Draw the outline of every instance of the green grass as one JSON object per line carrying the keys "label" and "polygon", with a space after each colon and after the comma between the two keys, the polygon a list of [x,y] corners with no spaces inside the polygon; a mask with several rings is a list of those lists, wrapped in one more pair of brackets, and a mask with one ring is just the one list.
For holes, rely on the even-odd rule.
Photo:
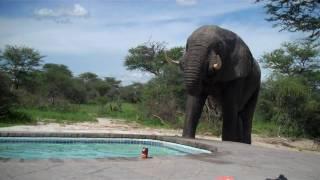
{"label": "green grass", "polygon": [[77,111],[64,112],[51,109],[47,109],[43,110],[44,109],[30,108],[22,108],[20,110],[30,116],[34,119],[38,121],[47,121],[61,123],[72,123],[90,121],[95,121],[95,116],[90,114],[90,113],[81,110]]}
{"label": "green grass", "polygon": [[[88,122],[95,122],[97,117],[107,117],[125,120],[129,122],[132,121],[136,122],[145,126],[154,127],[160,127],[167,128],[170,126],[162,124],[160,120],[155,118],[148,118],[144,117],[142,113],[138,109],[137,104],[122,103],[121,110],[111,110],[110,105],[111,104],[103,105],[88,104],[80,105],[50,106],[40,107],[21,107],[16,109],[15,112],[19,112],[19,117],[10,117],[5,120],[0,121],[0,127],[11,126],[21,124],[34,124],[39,121],[44,122],[69,123]],[[112,103],[111,105],[116,105]]]}
{"label": "green grass", "polygon": [[99,115],[105,117],[109,117],[114,118],[123,119],[130,122],[134,121],[145,126],[154,127],[168,128],[169,127],[167,124],[163,124],[159,119],[155,118],[149,118],[144,116],[142,112],[139,111],[138,105],[134,104],[126,103],[122,103],[121,108],[121,110],[113,111],[111,110],[110,105],[111,104],[108,104],[102,107],[100,105],[98,112]]}
{"label": "green grass", "polygon": [[268,136],[277,136],[278,128],[277,124],[276,124],[272,122],[268,122],[260,120],[255,120],[257,121],[253,121],[252,133],[257,134]]}
{"label": "green grass", "polygon": [[68,123],[87,122],[94,122],[98,116],[98,105],[69,105],[67,106],[57,106],[33,107],[20,107],[13,110],[13,115],[9,115],[7,118],[0,120],[0,126],[3,127],[16,125],[27,124],[34,124],[39,121],[44,122]]}
{"label": "green grass", "polygon": [[[155,118],[149,118],[144,116],[139,110],[140,109],[137,104],[123,103],[121,105],[121,109],[111,110],[110,106],[117,106],[113,102],[112,104],[102,105],[96,105],[92,104],[80,105],[54,106],[49,106],[38,108],[33,107],[23,108],[18,108],[13,111],[7,119],[0,120],[0,127],[10,126],[24,124],[34,124],[38,121],[47,122],[66,123],[89,122],[95,122],[97,117],[108,117],[116,119],[121,119],[125,120],[129,122],[136,122],[142,125],[150,127],[165,128],[175,128],[168,123],[162,123],[159,119]],[[258,113],[256,114],[253,122],[253,126],[252,133],[269,136],[277,136],[278,127],[275,123],[262,120]],[[222,132],[218,129],[214,125],[206,123],[201,122],[199,125],[198,130],[201,133],[208,133],[218,135]],[[182,121],[184,119],[179,119]]]}
{"label": "green grass", "polygon": [[268,121],[264,120],[262,116],[256,111],[254,115],[252,129],[252,133],[261,135],[270,136],[277,136],[278,130],[278,126],[275,122],[271,121]]}

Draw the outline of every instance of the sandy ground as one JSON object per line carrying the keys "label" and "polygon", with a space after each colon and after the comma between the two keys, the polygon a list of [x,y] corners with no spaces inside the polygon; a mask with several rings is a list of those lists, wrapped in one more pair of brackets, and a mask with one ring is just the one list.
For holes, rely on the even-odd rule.
{"label": "sandy ground", "polygon": [[[15,131],[38,132],[84,132],[88,133],[92,132],[99,133],[137,134],[159,135],[174,136],[181,136],[183,130],[179,129],[159,129],[144,127],[136,123],[129,123],[123,120],[117,119],[101,118],[97,118],[98,122],[90,122],[70,124],[45,123],[41,122],[36,125],[30,125],[16,126],[0,128],[0,131]],[[286,150],[299,151],[311,151],[315,153],[320,153],[320,143],[311,140],[305,139],[292,140],[283,138],[277,138],[263,137],[256,135],[252,135],[252,144],[255,146],[259,146]],[[196,139],[197,138],[215,140],[221,140],[221,138],[215,136],[203,135],[197,135]]]}

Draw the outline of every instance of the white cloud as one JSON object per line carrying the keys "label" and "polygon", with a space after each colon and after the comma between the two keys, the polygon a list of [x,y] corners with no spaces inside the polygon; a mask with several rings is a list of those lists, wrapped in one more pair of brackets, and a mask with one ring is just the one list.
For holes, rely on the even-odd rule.
{"label": "white cloud", "polygon": [[[146,74],[135,72],[135,73],[126,71],[122,64],[129,48],[134,47],[146,41],[151,37],[153,41],[167,41],[169,47],[178,46],[184,46],[187,38],[199,25],[193,22],[179,22],[164,24],[157,26],[150,26],[146,23],[128,28],[126,26],[114,27],[104,27],[104,24],[100,22],[79,20],[72,24],[57,24],[51,21],[37,21],[33,19],[14,19],[0,18],[0,24],[2,27],[0,35],[0,48],[7,44],[14,45],[25,45],[36,49],[49,58],[54,55],[60,55],[77,56],[77,58],[65,58],[58,62],[66,64],[74,71],[77,71],[73,67],[81,68],[80,72],[90,71],[95,72],[100,72],[105,71],[105,73],[98,73],[102,75],[110,75],[122,80],[124,84],[129,84],[134,81],[145,82],[152,77]],[[292,39],[292,33],[280,33],[275,29],[270,26],[259,26],[253,23],[240,23],[232,21],[218,25],[231,30],[238,34],[247,44],[251,50],[255,58],[260,58],[264,52],[268,52],[279,47],[282,42]]]}
{"label": "white cloud", "polygon": [[189,6],[196,5],[197,4],[197,0],[176,0],[176,2],[178,5],[185,6]]}
{"label": "white cloud", "polygon": [[[148,81],[155,76],[149,73],[137,71],[125,71],[125,72],[121,74],[122,75],[116,74],[115,76],[117,76],[117,79],[121,80],[123,85],[128,85],[133,83],[136,82],[144,83]],[[110,75],[113,76],[114,76],[114,75]]]}
{"label": "white cloud", "polygon": [[[144,82],[152,77],[148,74],[137,72],[127,72],[123,66],[123,61],[129,49],[147,41],[150,37],[155,41],[167,41],[169,47],[178,46],[184,46],[187,38],[192,32],[202,24],[200,18],[220,16],[224,14],[246,9],[252,5],[235,1],[232,3],[224,4],[217,0],[215,6],[209,7],[199,10],[199,8],[190,8],[186,14],[185,8],[178,8],[174,11],[170,10],[159,13],[152,13],[148,14],[149,11],[137,13],[124,12],[120,15],[108,16],[110,12],[102,8],[103,13],[100,14],[92,8],[92,18],[87,19],[78,17],[85,17],[90,14],[83,6],[76,4],[70,9],[54,8],[40,8],[33,13],[39,18],[52,19],[55,21],[38,21],[32,18],[14,18],[0,17],[0,50],[7,44],[14,45],[25,45],[37,49],[49,59],[53,63],[62,63],[68,65],[74,72],[78,73],[89,71],[97,73],[104,76],[114,76],[127,84],[134,81]],[[242,22],[233,19],[228,22],[224,21],[218,25],[236,32],[247,43],[253,54],[257,59],[261,56],[263,52],[267,52],[279,47],[282,42],[291,39],[289,33],[280,33],[272,27],[260,26],[253,22]],[[57,21],[67,21],[72,18],[73,23],[69,24],[56,24]],[[177,3],[186,3],[186,0],[177,0]]]}
{"label": "white cloud", "polygon": [[[156,41],[167,41],[170,46],[175,45],[184,44],[185,38],[197,26],[191,23],[185,23],[163,24],[160,29],[159,26],[154,26],[142,25],[134,26],[129,28],[125,26],[115,27],[105,27],[103,23],[99,23],[92,21],[79,20],[72,24],[57,24],[51,21],[38,21],[31,19],[23,18],[14,20],[5,18],[0,18],[0,24],[3,28],[0,33],[0,48],[7,44],[21,44],[33,47],[48,54],[73,54],[77,55],[86,54],[123,54],[123,58],[128,49],[146,41],[151,37]],[[19,27],[25,27],[22,29]]]}
{"label": "white cloud", "polygon": [[82,17],[83,16],[87,16],[89,14],[87,10],[85,8],[78,4],[75,4],[73,10],[69,12],[70,16],[78,16]]}
{"label": "white cloud", "polygon": [[57,22],[70,22],[70,19],[68,18],[83,17],[87,17],[89,14],[88,10],[87,10],[82,6],[79,4],[75,4],[74,3],[73,8],[59,8],[55,9],[45,8],[38,9],[34,11],[34,14],[37,18],[42,19],[52,19]]}

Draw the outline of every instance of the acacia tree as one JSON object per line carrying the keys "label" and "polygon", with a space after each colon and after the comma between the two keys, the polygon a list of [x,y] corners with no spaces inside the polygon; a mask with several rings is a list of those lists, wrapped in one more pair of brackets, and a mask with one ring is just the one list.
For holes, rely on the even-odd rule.
{"label": "acacia tree", "polygon": [[12,79],[13,86],[16,90],[24,79],[26,77],[31,73],[35,71],[38,66],[39,68],[41,61],[41,59],[45,56],[39,55],[41,54],[37,51],[31,48],[22,46],[13,46],[7,45],[4,51],[0,57],[0,68],[4,71],[9,74],[11,79]]}
{"label": "acacia tree", "polygon": [[256,2],[265,2],[265,6],[266,12],[270,17],[265,20],[273,22],[275,26],[280,26],[282,30],[287,30],[293,32],[300,31],[308,33],[310,38],[313,40],[319,39],[320,35],[320,0],[256,0]]}
{"label": "acacia tree", "polygon": [[166,63],[165,59],[163,57],[163,53],[165,49],[165,43],[163,42],[149,42],[151,41],[141,44],[143,45],[138,45],[137,47],[129,49],[129,54],[126,56],[124,65],[126,66],[128,70],[138,70],[146,72],[148,72],[155,75],[156,76],[160,75],[161,71],[161,69]]}
{"label": "acacia tree", "polygon": [[319,49],[314,46],[310,41],[305,41],[301,42],[284,43],[281,48],[274,50],[273,52],[264,54],[261,62],[265,65],[263,66],[272,70],[272,71],[287,75],[306,75],[310,72],[316,71],[320,68],[319,55]]}
{"label": "acacia tree", "polygon": [[88,83],[91,82],[96,81],[100,78],[97,77],[99,76],[91,72],[86,72],[81,74],[80,73],[79,77],[84,83]]}

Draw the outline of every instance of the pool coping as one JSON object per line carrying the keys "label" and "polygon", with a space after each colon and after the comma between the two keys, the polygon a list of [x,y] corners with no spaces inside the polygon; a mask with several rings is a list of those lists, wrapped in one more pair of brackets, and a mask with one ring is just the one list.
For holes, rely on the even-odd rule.
{"label": "pool coping", "polygon": [[[12,131],[8,131],[4,132],[0,132],[0,137],[44,137],[77,138],[122,138],[143,139],[148,139],[164,141],[185,145],[193,147],[207,150],[213,152],[210,154],[214,154],[218,151],[217,147],[211,145],[206,143],[200,142],[197,139],[183,138],[179,136],[165,136],[157,135],[135,134],[124,134],[102,133],[91,133],[83,132],[85,133],[73,132],[26,132],[22,131],[16,132],[18,131],[10,132]],[[203,154],[202,152],[198,155]]]}

